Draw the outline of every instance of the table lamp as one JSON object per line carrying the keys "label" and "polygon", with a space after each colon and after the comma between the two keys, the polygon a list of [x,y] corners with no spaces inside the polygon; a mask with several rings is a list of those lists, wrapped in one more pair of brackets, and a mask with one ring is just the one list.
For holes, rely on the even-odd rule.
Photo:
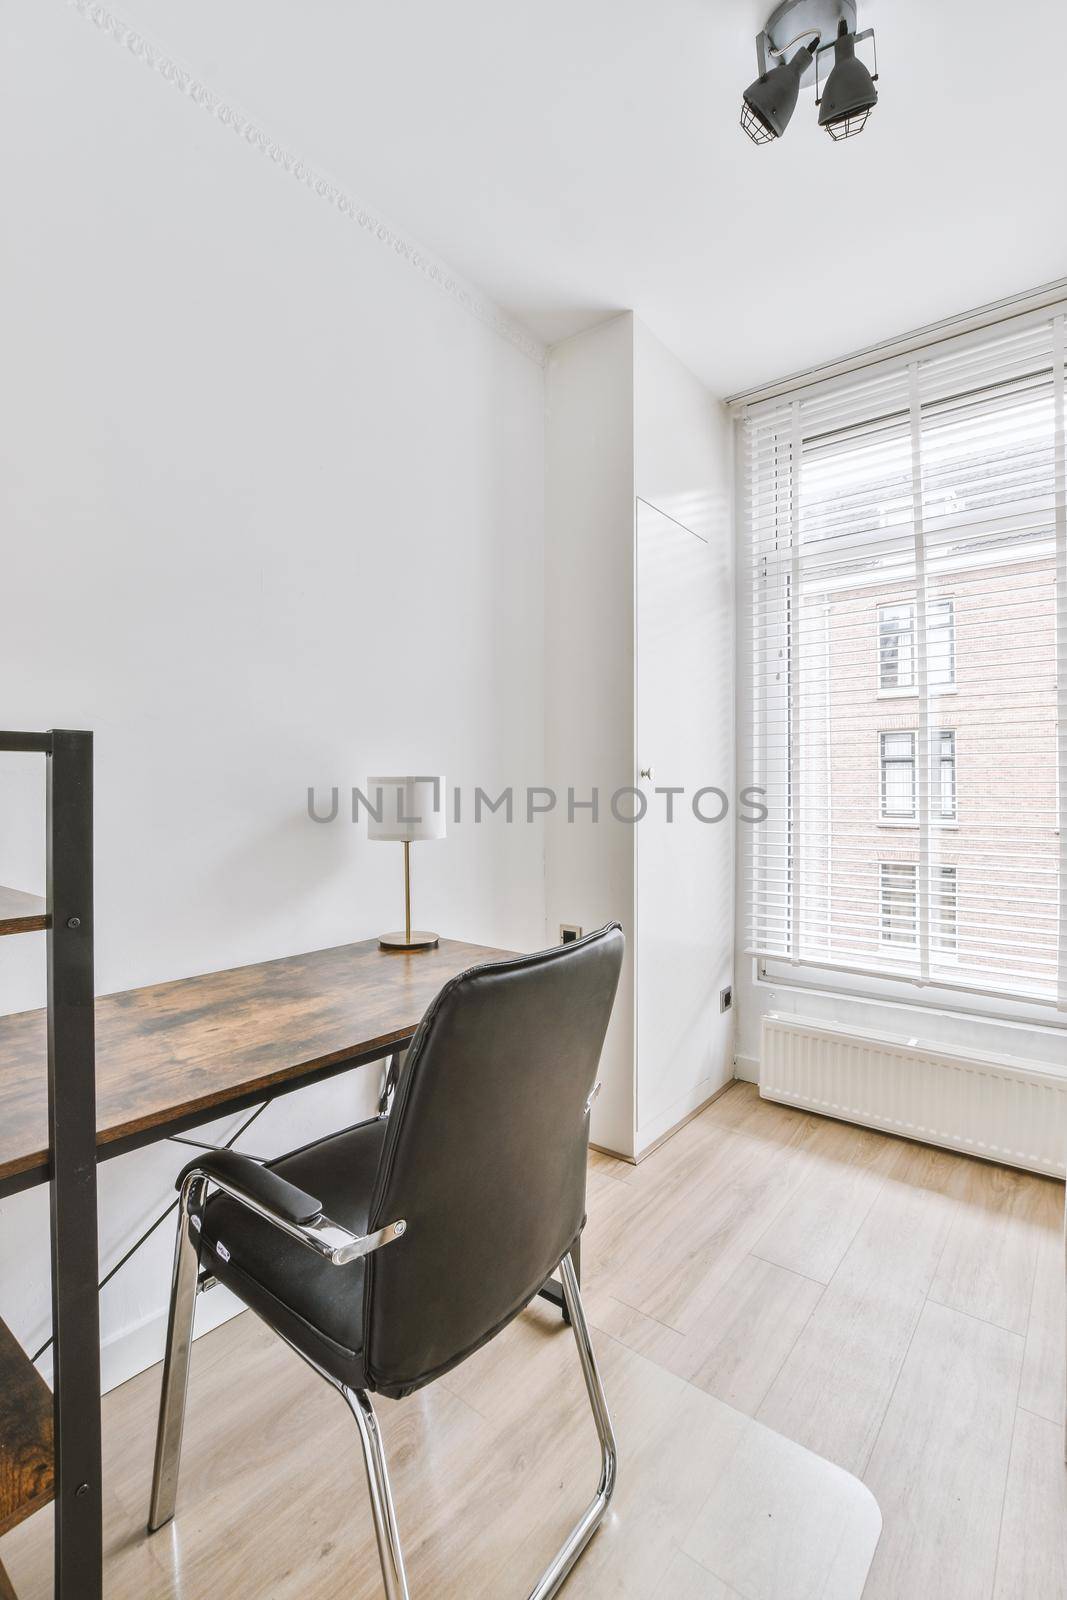
{"label": "table lamp", "polygon": [[445,805],[445,780],[443,776],[379,776],[368,778],[366,798],[370,803],[368,814],[368,838],[377,841],[402,842],[404,854],[404,891],[405,911],[404,930],[379,935],[379,947],[382,951],[435,949],[440,937],[435,933],[412,929],[411,912],[410,848],[413,842],[443,838],[446,832]]}

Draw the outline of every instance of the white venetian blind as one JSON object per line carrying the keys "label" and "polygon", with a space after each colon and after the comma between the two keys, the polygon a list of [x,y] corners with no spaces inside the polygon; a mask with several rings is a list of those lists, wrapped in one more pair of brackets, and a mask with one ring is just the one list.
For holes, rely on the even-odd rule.
{"label": "white venetian blind", "polygon": [[1067,786],[1067,518],[1064,511],[1064,317],[1046,314],[1011,322],[749,407],[741,414],[745,511],[751,567],[756,783],[766,789],[767,821],[745,828],[752,888],[751,950],[763,958],[1067,1005],[1067,841],[1059,829]]}

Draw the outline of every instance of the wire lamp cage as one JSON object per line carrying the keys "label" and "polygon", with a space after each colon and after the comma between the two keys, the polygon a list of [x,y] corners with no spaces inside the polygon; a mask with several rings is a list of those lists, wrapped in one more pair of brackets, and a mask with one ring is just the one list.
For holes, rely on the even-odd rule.
{"label": "wire lamp cage", "polygon": [[872,107],[863,110],[824,124],[825,129],[833,140],[839,141],[856,136],[864,129],[869,118]]}
{"label": "wire lamp cage", "polygon": [[740,125],[752,142],[758,145],[769,143],[777,137],[776,133],[767,125],[759,114],[747,101],[743,101],[740,121]]}

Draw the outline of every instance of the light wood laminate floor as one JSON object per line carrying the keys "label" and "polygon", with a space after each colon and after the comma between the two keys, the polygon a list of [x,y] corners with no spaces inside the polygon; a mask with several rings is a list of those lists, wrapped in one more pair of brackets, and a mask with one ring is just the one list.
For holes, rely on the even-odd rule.
{"label": "light wood laminate floor", "polygon": [[[593,1154],[583,1267],[586,1300],[624,1453],[614,1513],[568,1584],[567,1595],[642,1600],[856,1600],[878,1525],[851,1473],[873,1490],[885,1524],[864,1591],[867,1600],[1061,1600],[1067,1593],[1067,1475],[1063,1461],[1063,1185],[762,1102],[753,1086],[738,1083],[638,1168]],[[143,1536],[158,1367],[116,1390],[106,1401],[108,1593],[112,1600],[376,1600],[378,1579],[353,1427],[336,1397],[248,1314],[197,1341],[178,1522],[149,1541]],[[593,1487],[597,1454],[568,1336],[542,1302],[471,1362],[407,1402],[380,1405],[406,1543],[414,1598],[522,1596]],[[0,1542],[21,1600],[46,1600],[50,1512],[42,1512]]]}
{"label": "light wood laminate floor", "polygon": [[[864,1600],[1062,1600],[1067,1594],[1067,1470],[1064,1466],[1064,1188],[1060,1183],[761,1101],[754,1086],[739,1083],[661,1150],[657,1163],[632,1168],[597,1157],[598,1188],[587,1237],[587,1298],[593,1323],[692,1383],[863,1478],[880,1502],[884,1526]],[[633,1245],[642,1214],[658,1217],[653,1249]]]}

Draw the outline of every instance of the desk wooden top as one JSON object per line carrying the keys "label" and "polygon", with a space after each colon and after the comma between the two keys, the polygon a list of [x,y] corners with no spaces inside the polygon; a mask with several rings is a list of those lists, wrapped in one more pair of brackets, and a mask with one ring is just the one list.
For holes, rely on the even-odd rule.
{"label": "desk wooden top", "polygon": [[[360,1055],[370,1056],[410,1037],[429,1003],[448,979],[481,961],[505,958],[510,952],[443,939],[436,950],[384,954],[372,940],[156,985],[96,998],[96,1027],[98,1149],[145,1134],[209,1121],[243,1098],[307,1078]],[[41,1009],[0,1018],[0,1184],[18,1187],[47,1177],[46,1013]]]}

